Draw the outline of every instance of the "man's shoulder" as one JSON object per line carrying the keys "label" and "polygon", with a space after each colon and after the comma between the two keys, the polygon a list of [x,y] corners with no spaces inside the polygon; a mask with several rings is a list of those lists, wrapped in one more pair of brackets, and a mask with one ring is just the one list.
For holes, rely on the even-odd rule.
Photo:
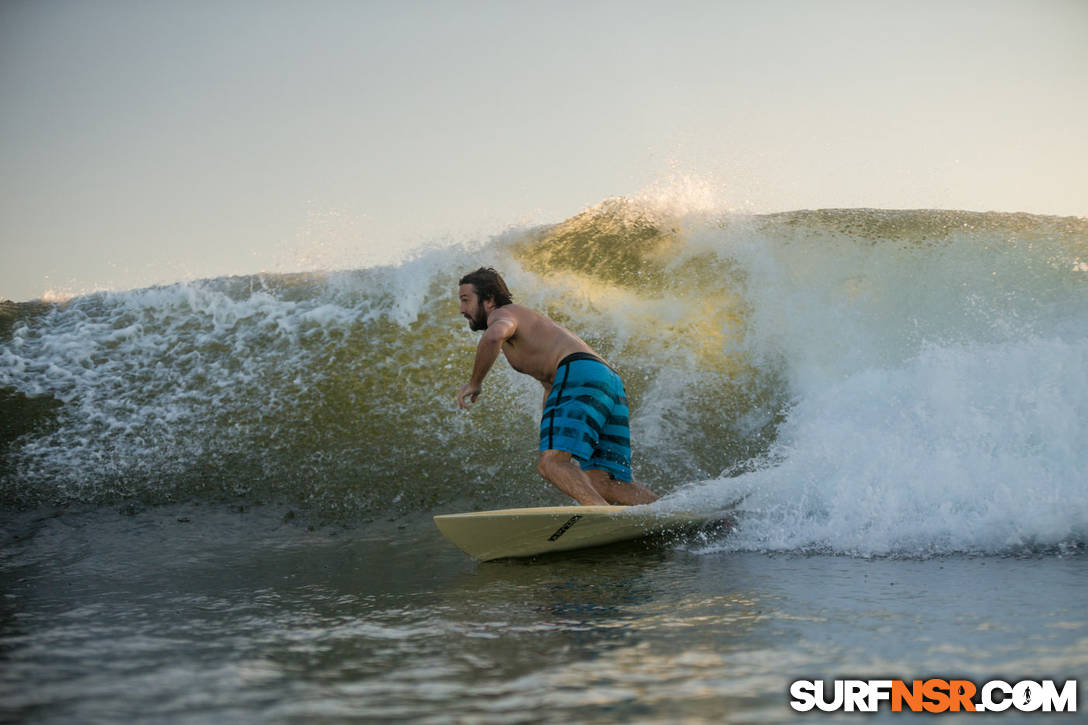
{"label": "man's shoulder", "polygon": [[505,323],[516,328],[524,321],[525,317],[523,314],[519,314],[518,311],[511,309],[512,305],[508,304],[501,307],[494,308],[488,315],[488,323],[489,327],[494,326],[500,323]]}
{"label": "man's shoulder", "polygon": [[524,321],[545,316],[543,314],[531,308],[521,305],[511,303],[500,307],[495,308],[492,314],[497,316],[508,317],[518,321]]}

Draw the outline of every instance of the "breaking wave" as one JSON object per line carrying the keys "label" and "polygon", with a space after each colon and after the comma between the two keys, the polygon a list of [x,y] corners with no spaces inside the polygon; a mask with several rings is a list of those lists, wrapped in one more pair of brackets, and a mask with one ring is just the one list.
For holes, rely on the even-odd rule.
{"label": "breaking wave", "polygon": [[708,547],[907,555],[1082,545],[1088,538],[1088,220],[1084,219],[951,211],[822,210],[758,216],[687,210],[645,199],[610,199],[558,225],[510,232],[479,244],[428,250],[397,266],[321,273],[232,277],[121,292],[102,292],[57,303],[3,303],[0,327],[0,501],[13,506],[138,499],[152,503],[206,498],[287,499],[332,512],[546,505],[564,500],[534,474],[540,387],[499,363],[472,413],[458,412],[452,398],[470,371],[476,340],[457,312],[456,281],[481,263],[500,268],[519,302],[542,309],[580,334],[620,370],[631,396],[635,476],[668,497],[662,505],[714,509],[744,496],[736,533]]}

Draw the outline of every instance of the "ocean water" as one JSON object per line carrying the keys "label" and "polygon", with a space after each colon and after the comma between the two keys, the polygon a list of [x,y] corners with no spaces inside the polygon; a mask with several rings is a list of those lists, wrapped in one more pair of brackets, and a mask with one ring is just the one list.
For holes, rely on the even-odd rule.
{"label": "ocean water", "polygon": [[[610,199],[555,226],[515,230],[477,244],[426,250],[396,266],[291,275],[252,275],[85,296],[58,303],[4,303],[0,313],[0,719],[31,722],[180,721],[671,722],[792,720],[787,687],[796,678],[1078,679],[1088,667],[1088,223],[1084,219],[951,211],[821,210],[757,216],[709,212],[646,199]],[[583,336],[622,372],[631,399],[635,474],[665,497],[658,506],[713,511],[743,497],[730,535],[624,546],[519,562],[475,563],[441,540],[429,517],[450,511],[567,503],[534,473],[540,388],[499,362],[472,412],[458,412],[452,397],[470,369],[476,340],[456,310],[456,279],[482,263],[500,268],[519,302],[544,310]],[[1007,722],[1048,717],[1005,712]]]}

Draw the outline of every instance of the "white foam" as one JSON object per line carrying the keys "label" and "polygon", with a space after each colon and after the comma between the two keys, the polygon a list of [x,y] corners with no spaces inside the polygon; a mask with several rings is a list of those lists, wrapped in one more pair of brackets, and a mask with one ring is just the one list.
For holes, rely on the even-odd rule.
{"label": "white foam", "polygon": [[1088,343],[1030,339],[1016,344],[931,347],[900,367],[864,370],[797,402],[767,462],[760,470],[734,478],[708,482],[677,495],[676,506],[686,498],[707,507],[747,494],[740,531],[720,545],[726,548],[788,550],[809,548],[860,554],[926,554],[953,551],[997,551],[1024,546],[1051,545],[1088,536],[1088,467],[1082,442],[1088,439]]}
{"label": "white foam", "polygon": [[754,304],[748,343],[753,359],[783,365],[793,402],[772,449],[754,472],[693,485],[671,497],[670,505],[721,506],[746,494],[739,532],[710,549],[826,550],[865,555],[897,553],[919,555],[957,551],[995,552],[1088,539],[1088,360],[1088,290],[1059,265],[1042,265],[1043,250],[963,238],[932,246],[861,244],[842,237],[818,241],[749,239],[737,249],[750,275],[748,294]]}

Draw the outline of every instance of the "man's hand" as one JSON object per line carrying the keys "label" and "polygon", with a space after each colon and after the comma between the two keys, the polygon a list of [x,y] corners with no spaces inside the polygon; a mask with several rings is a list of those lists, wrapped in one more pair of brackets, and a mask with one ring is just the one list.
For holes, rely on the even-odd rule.
{"label": "man's hand", "polygon": [[475,403],[481,391],[481,386],[469,383],[461,387],[457,395],[457,401],[460,408],[465,410],[469,410],[469,402]]}

